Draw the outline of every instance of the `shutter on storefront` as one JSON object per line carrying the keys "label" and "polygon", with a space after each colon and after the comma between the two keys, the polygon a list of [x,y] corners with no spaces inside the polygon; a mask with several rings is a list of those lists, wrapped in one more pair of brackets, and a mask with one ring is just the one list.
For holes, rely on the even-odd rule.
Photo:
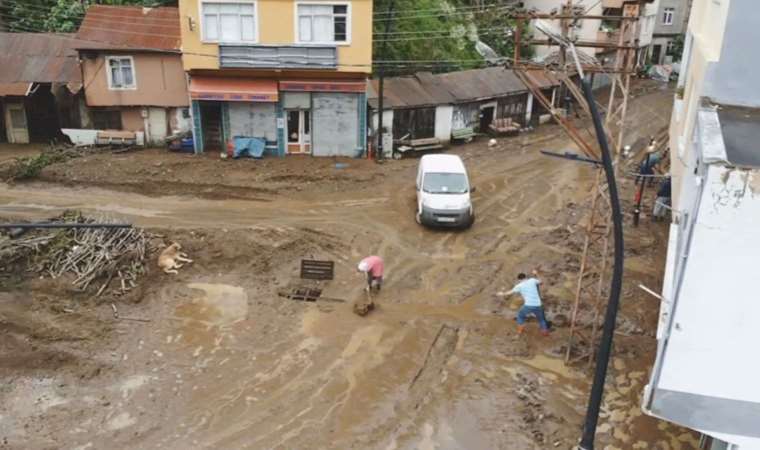
{"label": "shutter on storefront", "polygon": [[359,141],[359,110],[358,106],[359,94],[333,93],[313,93],[312,103],[313,107],[313,126],[312,139],[314,156],[343,156],[354,157],[359,156],[362,150]]}

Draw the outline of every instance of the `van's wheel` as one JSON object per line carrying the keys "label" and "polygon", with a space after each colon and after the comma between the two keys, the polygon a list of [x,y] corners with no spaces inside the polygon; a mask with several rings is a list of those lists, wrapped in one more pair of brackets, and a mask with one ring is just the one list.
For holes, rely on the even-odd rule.
{"label": "van's wheel", "polygon": [[465,229],[470,229],[473,225],[475,222],[475,216],[473,213],[470,217],[470,218],[465,226]]}
{"label": "van's wheel", "polygon": [[392,157],[394,160],[398,160],[402,159],[403,156],[401,152],[395,151],[392,153]]}

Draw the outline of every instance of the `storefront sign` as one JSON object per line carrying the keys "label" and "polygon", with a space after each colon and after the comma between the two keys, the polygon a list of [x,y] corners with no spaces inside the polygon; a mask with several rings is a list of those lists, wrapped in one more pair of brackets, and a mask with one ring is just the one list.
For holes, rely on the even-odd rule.
{"label": "storefront sign", "polygon": [[191,98],[194,100],[223,101],[234,101],[257,102],[278,102],[278,94],[252,94],[230,93],[206,92],[191,92]]}
{"label": "storefront sign", "polygon": [[304,81],[280,81],[279,86],[281,91],[321,92],[335,92],[362,93],[366,92],[366,83],[363,81]]}

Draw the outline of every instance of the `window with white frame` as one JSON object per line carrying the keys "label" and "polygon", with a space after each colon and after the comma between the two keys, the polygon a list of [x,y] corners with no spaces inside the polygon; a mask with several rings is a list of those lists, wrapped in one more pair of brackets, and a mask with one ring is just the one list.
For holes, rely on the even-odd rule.
{"label": "window with white frame", "polygon": [[107,58],[107,65],[108,69],[107,73],[108,79],[108,84],[110,89],[136,89],[136,82],[134,68],[134,62],[132,56],[111,56]]}
{"label": "window with white frame", "polygon": [[256,16],[255,11],[256,7],[255,2],[221,2],[203,1],[202,6],[202,40],[213,42],[257,42],[257,35]]}
{"label": "window with white frame", "polygon": [[663,24],[666,25],[671,25],[673,24],[674,16],[674,8],[664,8],[663,19]]}
{"label": "window with white frame", "polygon": [[346,43],[350,41],[349,4],[321,4],[301,3],[297,5],[297,32],[298,42],[303,43]]}

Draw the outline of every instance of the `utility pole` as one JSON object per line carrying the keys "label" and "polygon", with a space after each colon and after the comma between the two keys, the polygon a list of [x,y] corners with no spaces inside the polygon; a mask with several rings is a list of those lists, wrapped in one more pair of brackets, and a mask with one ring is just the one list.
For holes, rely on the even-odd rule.
{"label": "utility pole", "polygon": [[[381,63],[378,67],[379,78],[378,101],[378,128],[379,134],[378,138],[377,151],[374,159],[378,162],[382,161],[384,154],[384,147],[383,143],[384,133],[383,119],[384,109],[384,63]],[[395,0],[391,0],[388,8],[381,49],[381,58],[385,58],[387,52],[388,34],[391,28],[394,12]]]}
{"label": "utility pole", "polygon": [[[603,396],[622,284],[623,266],[623,249],[622,216],[615,178],[615,168],[622,148],[631,76],[634,72],[640,5],[638,1],[624,4],[622,16],[576,14],[572,8],[572,0],[568,0],[562,15],[533,14],[526,16],[525,20],[601,19],[621,22],[617,44],[604,39],[599,42],[574,41],[570,37],[568,28],[561,22],[559,34],[538,22],[535,27],[560,45],[559,56],[560,68],[515,60],[513,66],[518,77],[568,134],[586,156],[602,163],[604,169],[598,172],[590,197],[590,212],[586,227],[566,358],[568,364],[583,359],[591,363],[596,355],[596,365],[581,438],[577,450],[594,450],[594,441]],[[561,86],[577,101],[577,112],[584,112],[593,120],[596,142],[591,142],[574,122],[572,116],[565,116],[543,92],[531,73],[536,70],[543,70],[558,78]],[[612,77],[611,91],[604,117],[600,113],[589,83],[583,73],[605,72]],[[575,51],[575,47],[603,48],[615,51],[614,65],[610,67],[581,63]],[[591,309],[593,320],[589,331],[578,322],[579,312],[585,302]],[[598,335],[598,320],[607,288],[607,305],[600,337]],[[610,248],[614,250],[610,286],[605,288]],[[577,67],[568,67],[566,53],[568,47]],[[577,347],[586,347],[587,351],[576,358]],[[580,75],[581,87],[571,77],[576,74]],[[547,41],[528,40],[545,46]]]}

